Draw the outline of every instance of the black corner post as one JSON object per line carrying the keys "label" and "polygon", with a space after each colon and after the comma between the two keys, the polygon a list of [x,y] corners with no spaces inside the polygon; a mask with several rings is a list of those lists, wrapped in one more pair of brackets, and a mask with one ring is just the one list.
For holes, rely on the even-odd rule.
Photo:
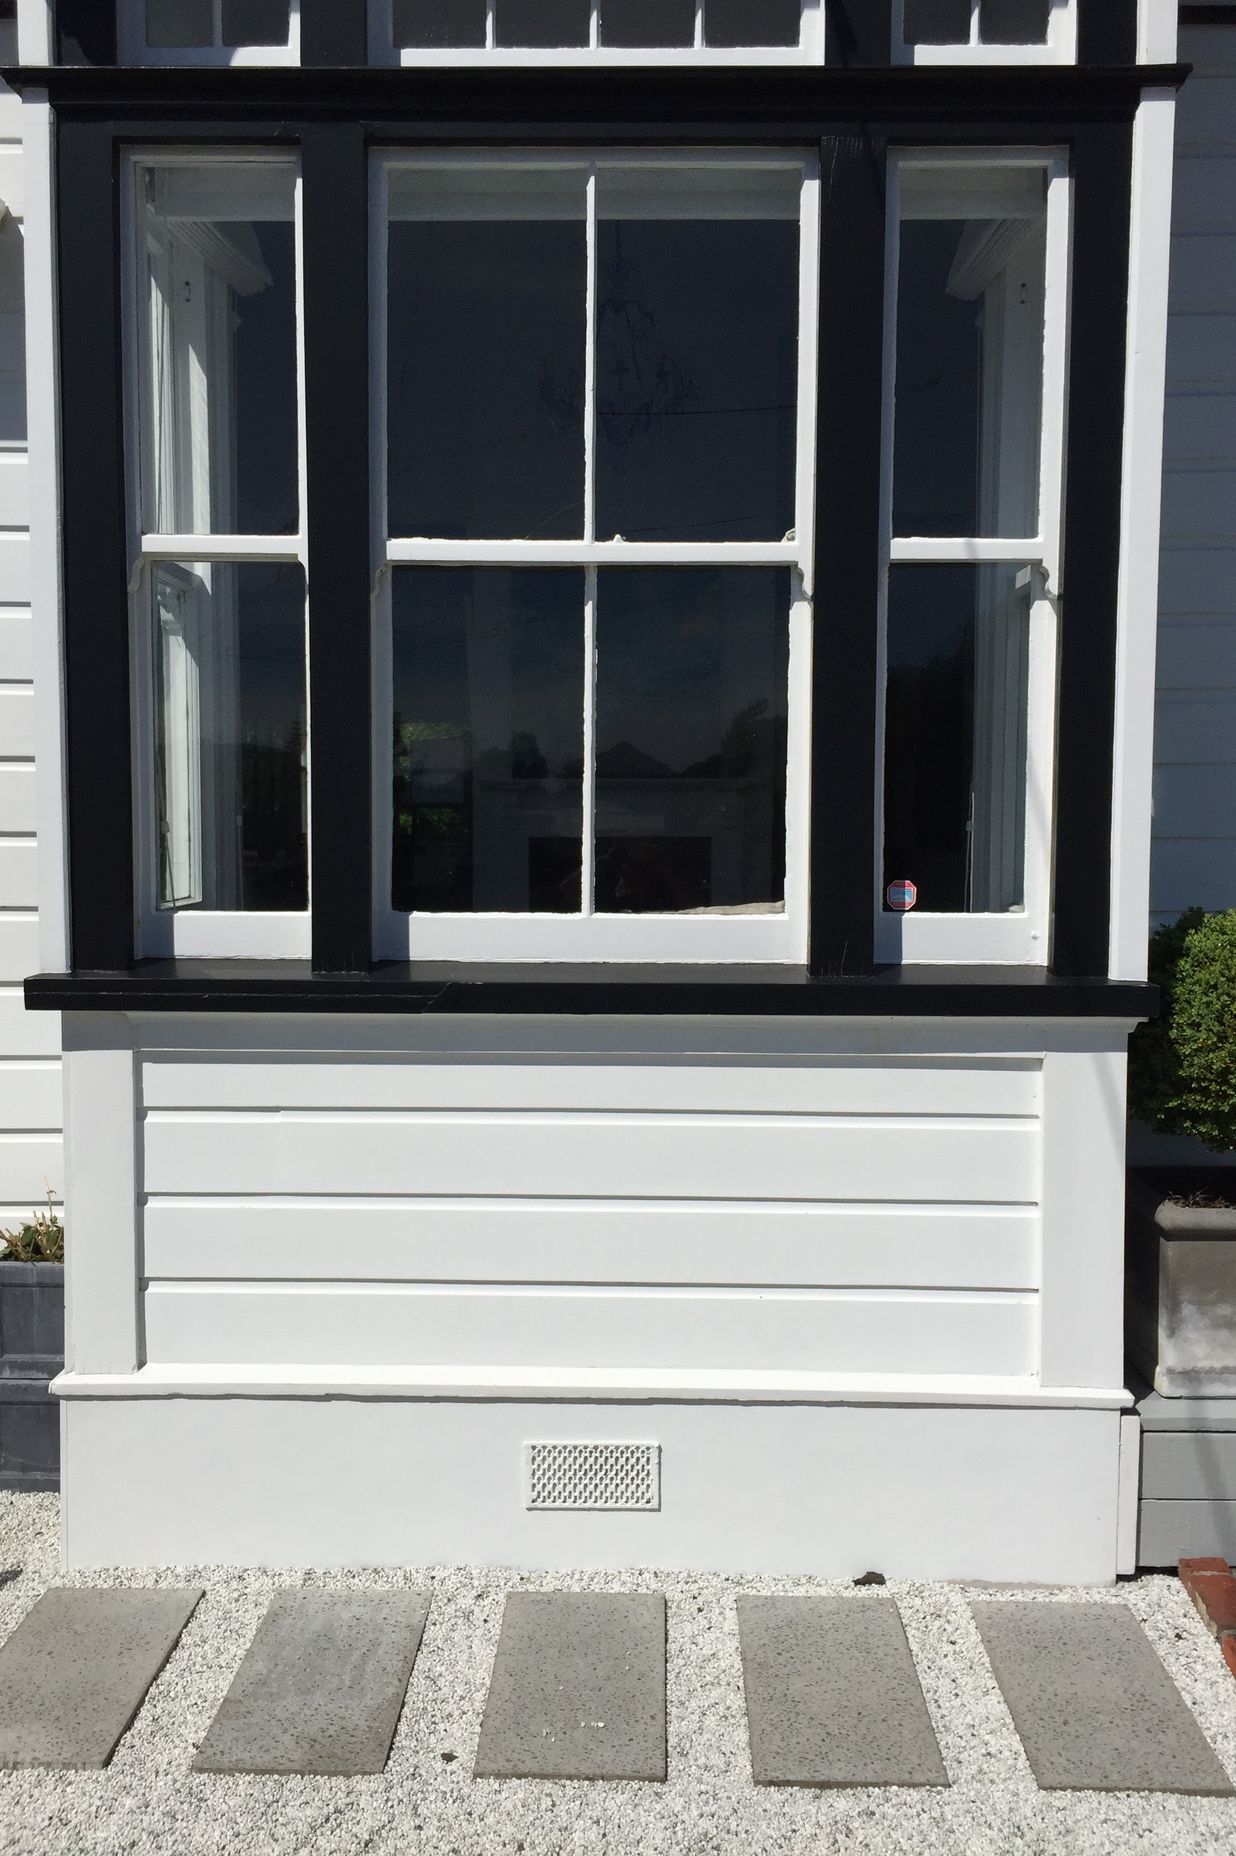
{"label": "black corner post", "polygon": [[1083,66],[1130,66],[1137,62],[1138,32],[1138,0],[1078,0],[1078,65]]}
{"label": "black corner post", "polygon": [[879,0],[873,5],[871,0],[824,0],[826,39],[826,64],[831,67],[887,67],[891,61],[891,38],[892,0]]}
{"label": "black corner post", "polygon": [[117,63],[117,0],[56,0],[58,60],[63,64],[109,66]]}
{"label": "black corner post", "polygon": [[821,146],[821,243],[814,616],[810,969],[814,976],[857,976],[874,971],[876,800],[878,724],[878,642],[880,599],[887,144],[883,137],[859,127],[825,138]]}
{"label": "black corner post", "polygon": [[369,428],[369,248],[368,155],[364,130],[358,123],[306,123],[302,137],[306,400],[310,717],[312,959],[315,972],[356,973],[370,968],[372,940],[371,665],[371,530]]}
{"label": "black corner post", "polygon": [[133,957],[134,923],[128,597],[118,241],[118,161],[113,124],[60,119],[57,132],[58,270],[62,453],[73,465],[63,473],[62,542],[66,695],[66,779],[69,801],[69,876],[73,968],[79,971],[115,971],[127,967]]}
{"label": "black corner post", "polygon": [[1132,122],[1085,124],[1073,136],[1073,282],[1059,686],[1053,971],[1067,977],[1098,977],[1108,972],[1111,899],[1111,847],[1127,338],[1129,303]]}
{"label": "black corner post", "polygon": [[301,62],[303,66],[335,68],[367,66],[368,60],[368,0],[300,0]]}

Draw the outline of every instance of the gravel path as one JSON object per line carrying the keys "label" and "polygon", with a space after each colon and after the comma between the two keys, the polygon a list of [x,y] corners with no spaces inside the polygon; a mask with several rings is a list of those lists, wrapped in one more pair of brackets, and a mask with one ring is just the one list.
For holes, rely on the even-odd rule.
{"label": "gravel path", "polygon": [[[991,1674],[960,1587],[896,1584],[898,1600],[952,1783],[949,1791],[757,1792],[750,1780],[734,1603],[737,1592],[836,1593],[853,1589],[837,1582],[652,1574],[533,1576],[460,1568],[385,1573],[271,1574],[215,1569],[60,1576],[56,1562],[57,1498],[0,1494],[0,1637],[6,1636],[48,1584],[206,1584],[207,1594],[106,1774],[0,1773],[0,1851],[9,1856],[291,1856],[603,1856],[689,1852],[691,1856],[850,1856],[850,1852],[947,1856],[1231,1856],[1236,1849],[1236,1800],[1039,1793]],[[658,1590],[669,1602],[669,1784],[662,1786],[473,1781],[471,1768],[505,1591],[521,1584],[531,1589]],[[190,1773],[190,1761],[276,1586],[431,1587],[434,1603],[386,1775],[352,1781],[207,1777]],[[1236,1684],[1176,1580],[1153,1576],[1113,1591],[1041,1594],[1126,1602],[1134,1611],[1230,1773],[1236,1778]]]}

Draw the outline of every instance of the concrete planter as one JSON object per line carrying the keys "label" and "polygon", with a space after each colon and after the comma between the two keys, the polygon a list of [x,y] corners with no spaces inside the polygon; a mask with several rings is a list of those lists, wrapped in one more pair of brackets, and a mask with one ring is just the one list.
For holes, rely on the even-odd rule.
{"label": "concrete planter", "polygon": [[64,1350],[64,1268],[60,1264],[0,1262],[0,1489],[53,1490],[59,1487],[59,1406],[48,1390],[50,1380],[62,1369]]}
{"label": "concrete planter", "polygon": [[1130,1355],[1157,1393],[1165,1397],[1236,1397],[1236,1210],[1197,1209],[1172,1203],[1170,1195],[1200,1188],[1236,1202],[1236,1167],[1208,1169],[1208,1175],[1131,1174],[1128,1183],[1127,1254],[1128,1343]]}

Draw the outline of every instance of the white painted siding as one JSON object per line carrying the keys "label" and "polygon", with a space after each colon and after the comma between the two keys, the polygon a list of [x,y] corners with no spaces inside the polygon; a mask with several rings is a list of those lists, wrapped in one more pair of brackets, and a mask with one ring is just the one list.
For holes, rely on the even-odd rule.
{"label": "white painted siding", "polygon": [[1168,368],[1158,683],[1152,913],[1156,920],[1169,919],[1191,905],[1215,909],[1236,906],[1236,19],[1231,27],[1183,28],[1179,55],[1196,67],[1179,98]]}
{"label": "white painted siding", "polygon": [[645,1057],[599,1048],[586,1057],[534,1047],[527,1054],[481,1053],[148,1052],[140,1059],[144,1353],[149,1364],[697,1368],[1033,1376],[1037,1369],[1042,1058],[905,1054]]}
{"label": "white painted siding", "polygon": [[0,270],[0,1228],[28,1215],[50,1187],[59,1200],[63,1187],[60,1025],[55,1015],[27,1014],[22,1003],[21,981],[39,968],[35,766],[36,738],[33,683],[34,643],[30,569],[30,519],[25,400],[25,327],[22,251],[25,198],[21,105],[0,85]]}

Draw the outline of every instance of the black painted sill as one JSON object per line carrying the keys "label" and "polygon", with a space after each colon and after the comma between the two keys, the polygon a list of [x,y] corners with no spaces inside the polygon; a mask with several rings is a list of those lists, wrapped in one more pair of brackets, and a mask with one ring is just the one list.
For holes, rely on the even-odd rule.
{"label": "black painted sill", "polygon": [[870,976],[813,978],[794,966],[651,966],[454,963],[385,963],[358,975],[315,975],[306,961],[143,961],[122,972],[36,975],[25,982],[26,1005],[33,1010],[145,1012],[280,1013],[639,1015],[834,1017],[1090,1018],[1136,1020],[1156,1015],[1158,990],[1148,984],[1055,976],[1035,968],[947,966],[885,969]]}

